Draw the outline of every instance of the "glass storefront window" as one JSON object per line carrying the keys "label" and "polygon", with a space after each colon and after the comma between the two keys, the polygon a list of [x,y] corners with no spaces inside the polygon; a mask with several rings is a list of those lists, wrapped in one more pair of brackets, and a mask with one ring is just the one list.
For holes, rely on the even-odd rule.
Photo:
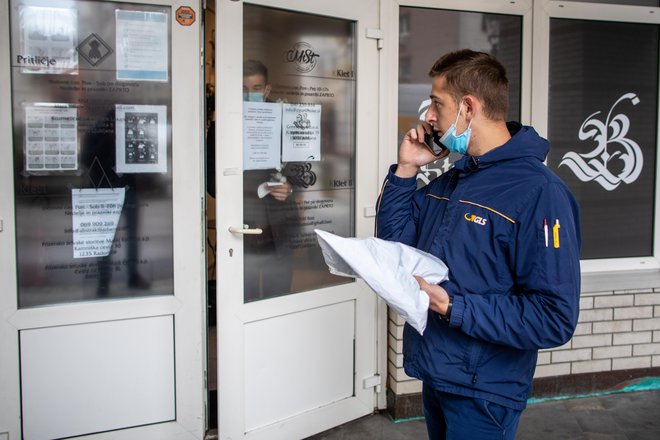
{"label": "glass storefront window", "polygon": [[[431,87],[431,80],[428,73],[435,61],[445,53],[465,48],[487,52],[497,57],[507,70],[510,87],[508,120],[520,120],[521,97],[522,35],[522,17],[510,15],[411,7],[400,7],[399,12],[400,33],[399,42],[398,138],[399,142],[408,130],[418,124],[419,119],[423,119],[425,112],[428,107]],[[418,177],[419,185],[424,184],[451,168],[451,163],[460,156],[453,154],[448,157],[423,167]]]}
{"label": "glass storefront window", "polygon": [[658,90],[658,63],[660,26],[654,24],[626,23],[554,18],[550,20],[550,38],[548,136],[551,143],[548,165],[568,184],[580,204],[583,239],[582,259],[653,256],[653,236],[657,150]]}
{"label": "glass storefront window", "polygon": [[113,2],[80,1],[11,0],[11,85],[12,95],[19,308],[89,300],[173,294],[171,119],[171,11],[169,7]]}
{"label": "glass storefront window", "polygon": [[329,274],[313,230],[322,229],[343,236],[355,236],[355,177],[356,71],[355,22],[246,4],[244,8],[244,55],[243,78],[244,106],[244,224],[264,231],[254,235],[244,234],[244,298],[247,302],[345,283],[353,280]]}

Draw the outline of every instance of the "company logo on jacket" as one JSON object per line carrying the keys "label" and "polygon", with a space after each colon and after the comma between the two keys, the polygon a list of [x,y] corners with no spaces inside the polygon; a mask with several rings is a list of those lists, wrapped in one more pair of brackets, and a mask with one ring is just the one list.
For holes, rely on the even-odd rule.
{"label": "company logo on jacket", "polygon": [[464,217],[467,221],[478,224],[483,226],[486,225],[487,219],[477,216],[474,214],[465,213]]}

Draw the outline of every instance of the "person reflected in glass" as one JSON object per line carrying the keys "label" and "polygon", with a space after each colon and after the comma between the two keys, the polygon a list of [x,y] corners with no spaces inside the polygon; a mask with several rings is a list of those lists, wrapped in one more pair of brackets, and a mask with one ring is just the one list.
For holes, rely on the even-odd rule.
{"label": "person reflected in glass", "polygon": [[[245,170],[243,174],[244,214],[244,223],[253,229],[261,229],[262,233],[257,235],[245,234],[243,238],[244,246],[244,298],[246,302],[287,294],[291,291],[293,267],[293,251],[291,239],[297,231],[299,220],[293,186],[285,177],[287,167],[284,163],[280,169],[267,169]],[[269,81],[267,67],[259,60],[246,60],[243,66],[243,100],[247,102],[273,102],[270,98],[272,87]],[[215,198],[215,124],[211,123],[207,135],[207,190],[211,196]]]}
{"label": "person reflected in glass", "polygon": [[[245,263],[244,293],[245,302],[282,295],[290,293],[293,269],[293,252],[291,244],[291,237],[296,231],[297,217],[297,207],[292,193],[294,188],[285,177],[285,165],[281,169],[247,170],[243,171],[243,221],[252,228],[260,228],[263,232],[258,235],[244,235]],[[243,100],[247,102],[275,102],[269,98],[272,88],[268,78],[268,70],[264,64],[257,60],[248,60],[243,63]]]}
{"label": "person reflected in glass", "polygon": [[[93,116],[97,118],[95,123],[84,136],[81,155],[87,174],[85,184],[98,187],[125,188],[124,204],[122,208],[122,214],[124,230],[123,236],[120,228],[116,234],[115,239],[120,246],[114,245],[110,255],[98,258],[98,282],[96,297],[140,295],[151,288],[151,282],[140,273],[140,249],[143,238],[140,233],[140,204],[146,201],[149,190],[150,176],[134,173],[116,173],[116,134],[117,118],[114,106],[102,114]],[[119,286],[119,281],[112,282],[113,274],[116,279],[122,272],[126,272],[126,282],[128,291]],[[120,248],[124,249],[123,257],[117,252]]]}
{"label": "person reflected in glass", "polygon": [[[286,180],[286,164],[279,169],[257,169],[244,171],[244,222],[251,228],[260,228],[263,232],[258,235],[244,235],[245,262],[244,277],[244,294],[246,302],[286,294],[291,290],[293,263],[293,250],[291,244],[291,238],[296,231],[298,222],[297,207],[293,195],[293,186]],[[268,76],[268,68],[259,60],[246,60],[243,66],[243,96],[245,102],[274,102],[269,98],[272,89]]]}

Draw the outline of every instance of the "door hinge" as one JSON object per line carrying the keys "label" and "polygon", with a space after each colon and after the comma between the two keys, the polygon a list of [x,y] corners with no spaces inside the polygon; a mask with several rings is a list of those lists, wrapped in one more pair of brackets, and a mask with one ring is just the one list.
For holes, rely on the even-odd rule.
{"label": "door hinge", "polygon": [[383,33],[381,29],[369,28],[367,29],[366,30],[366,38],[372,39],[376,39],[377,41],[377,48],[381,50],[384,46],[383,39]]}
{"label": "door hinge", "polygon": [[381,391],[381,376],[377,374],[376,375],[363,379],[363,389],[375,388],[375,392],[380,393]]}
{"label": "door hinge", "polygon": [[0,219],[0,232],[3,232],[3,219]]}

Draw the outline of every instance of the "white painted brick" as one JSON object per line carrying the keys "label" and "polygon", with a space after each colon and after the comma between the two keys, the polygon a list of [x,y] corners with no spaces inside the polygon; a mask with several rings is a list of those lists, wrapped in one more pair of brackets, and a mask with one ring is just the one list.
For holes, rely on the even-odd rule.
{"label": "white painted brick", "polygon": [[594,298],[594,308],[621,307],[633,306],[635,295],[612,295],[608,296],[598,297]]}
{"label": "white painted brick", "polygon": [[628,332],[632,330],[632,320],[623,320],[619,321],[611,321],[595,322],[593,323],[592,334],[605,333]]}
{"label": "white painted brick", "polygon": [[656,331],[653,331],[653,342],[660,342],[660,330]]}
{"label": "white painted brick", "polygon": [[648,293],[644,294],[635,294],[635,305],[660,305],[660,293]]}
{"label": "white painted brick", "polygon": [[591,348],[582,348],[584,349],[569,350],[553,351],[551,357],[551,363],[558,363],[575,361],[592,360]]}
{"label": "white painted brick", "polygon": [[628,294],[633,293],[631,294],[644,293],[650,293],[653,291],[647,288],[640,288],[638,289],[629,289],[615,290],[614,293],[615,295],[620,294]]}
{"label": "white painted brick", "polygon": [[611,359],[606,359],[604,360],[595,360],[579,362],[575,362],[571,364],[571,373],[574,374],[594,372],[607,371],[611,370]]}
{"label": "white painted brick", "polygon": [[418,380],[412,380],[400,382],[395,381],[390,375],[388,382],[388,387],[397,395],[420,393],[422,390],[422,382]]}
{"label": "white painted brick", "polygon": [[393,349],[396,353],[402,353],[403,340],[397,340],[393,335],[389,334],[388,335],[388,346]]}
{"label": "white painted brick", "polygon": [[609,308],[605,309],[594,309],[590,310],[580,311],[579,316],[579,322],[609,321],[613,319],[613,310]]}
{"label": "white painted brick", "polygon": [[660,343],[652,343],[650,344],[639,344],[634,346],[633,355],[637,356],[660,355]]}
{"label": "white painted brick", "polygon": [[647,318],[653,318],[653,306],[643,306],[641,307],[632,307],[614,308],[614,320],[626,319]]}
{"label": "white painted brick", "polygon": [[396,339],[403,339],[403,326],[399,326],[391,320],[389,320],[388,323],[388,329],[389,333],[393,335]]}
{"label": "white painted brick", "polygon": [[398,368],[396,367],[392,364],[388,362],[388,372],[389,374],[395,381],[400,382],[414,379],[406,375],[406,374],[403,368]]}
{"label": "white painted brick", "polygon": [[560,346],[556,347],[548,348],[544,350],[549,351],[563,350],[570,349],[572,346],[572,340],[569,340],[564,344]]}
{"label": "white painted brick", "polygon": [[580,310],[591,309],[595,308],[594,307],[594,297],[581,297],[579,303]]}
{"label": "white painted brick", "polygon": [[620,370],[642,368],[647,368],[651,366],[651,356],[647,356],[645,357],[641,357],[621,358],[612,360],[612,370]]}
{"label": "white painted brick", "polygon": [[539,352],[538,354],[537,361],[537,365],[545,365],[550,363],[551,357],[551,353],[549,352]]}
{"label": "white painted brick", "polygon": [[656,317],[660,317],[660,306],[655,306],[654,309],[654,316]]}
{"label": "white painted brick", "polygon": [[660,367],[660,356],[652,356],[652,367]]}
{"label": "white painted brick", "polygon": [[638,319],[633,322],[633,331],[654,330],[660,330],[660,317],[656,318],[646,319]]}
{"label": "white painted brick", "polygon": [[621,345],[641,343],[650,343],[652,339],[652,332],[649,331],[645,332],[635,332],[617,333],[613,334],[613,345]]}
{"label": "white painted brick", "polygon": [[388,361],[398,368],[403,366],[403,355],[401,354],[395,353],[391,348],[389,349],[388,350]]}
{"label": "white painted brick", "polygon": [[592,330],[593,324],[590,322],[587,322],[583,323],[578,323],[576,327],[576,329],[574,333],[574,336],[579,335],[585,335],[592,334]]}
{"label": "white painted brick", "polygon": [[566,375],[570,374],[571,370],[571,363],[564,363],[562,364],[553,364],[537,366],[535,372],[534,377],[545,377]]}
{"label": "white painted brick", "polygon": [[603,347],[593,348],[593,359],[605,359],[609,358],[632,357],[632,345],[618,345],[620,346]]}
{"label": "white painted brick", "polygon": [[393,321],[398,325],[404,325],[405,321],[393,308],[388,308],[388,315],[389,319]]}
{"label": "white painted brick", "polygon": [[599,334],[597,335],[577,336],[573,337],[572,342],[572,348],[592,347],[607,346],[612,345],[612,334]]}
{"label": "white painted brick", "polygon": [[589,296],[603,296],[612,295],[615,293],[612,291],[603,291],[601,292],[581,292],[580,296],[582,297]]}

